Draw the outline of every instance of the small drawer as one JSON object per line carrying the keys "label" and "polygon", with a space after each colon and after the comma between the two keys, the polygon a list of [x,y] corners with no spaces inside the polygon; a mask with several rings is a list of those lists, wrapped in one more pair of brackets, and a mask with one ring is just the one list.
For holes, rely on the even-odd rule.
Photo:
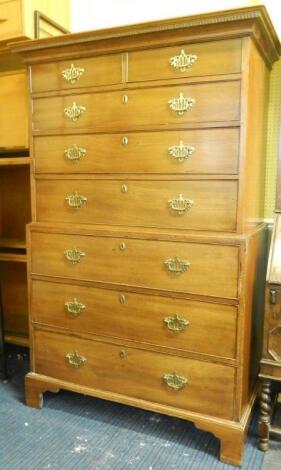
{"label": "small drawer", "polygon": [[147,227],[155,227],[200,230],[226,231],[231,232],[236,230],[237,195],[238,185],[236,180],[219,181],[213,180],[173,181],[169,180],[161,181],[142,181],[130,180],[126,181],[98,180],[44,180],[38,179],[36,183],[36,199],[37,221],[42,222],[51,222],[91,224],[104,224]]}
{"label": "small drawer", "polygon": [[9,0],[5,1],[1,0],[0,3],[0,40],[7,40],[16,37],[23,36],[23,21],[21,5],[21,0]]}
{"label": "small drawer", "polygon": [[35,331],[34,342],[35,372],[41,374],[82,386],[90,387],[94,390],[101,390],[178,408],[228,419],[233,418],[234,382],[234,369],[229,366],[189,359],[101,342],[87,340],[39,331]]}
{"label": "small drawer", "polygon": [[107,283],[136,286],[173,291],[230,298],[237,298],[239,259],[239,248],[236,246],[201,243],[190,243],[148,240],[114,238],[98,236],[89,236],[31,231],[31,273],[71,279],[81,279],[99,281]]}
{"label": "small drawer", "polygon": [[237,39],[195,44],[183,44],[173,47],[157,48],[144,51],[130,52],[128,58],[128,78],[129,82],[133,82],[151,80],[179,78],[214,75],[238,73],[241,71],[241,39]]}
{"label": "small drawer", "polygon": [[122,56],[119,54],[114,54],[110,55],[90,58],[83,58],[66,61],[60,61],[52,63],[39,64],[32,66],[31,85],[32,92],[39,92],[77,88],[115,84],[121,83],[122,79]]}
{"label": "small drawer", "polygon": [[66,173],[70,174],[105,173],[170,174],[237,174],[238,170],[239,142],[239,129],[232,128],[206,129],[158,132],[146,132],[114,134],[98,134],[54,136],[48,137],[34,137],[35,172],[54,174]]}
{"label": "small drawer", "polygon": [[95,93],[33,99],[33,132],[41,132],[54,131],[59,134],[65,130],[71,131],[90,130],[94,132],[103,132],[138,130],[151,130],[152,126],[156,129],[183,128],[188,124],[195,123],[218,122],[237,122],[240,118],[240,81],[228,81],[203,84],[162,87],[145,89]]}
{"label": "small drawer", "polygon": [[[139,342],[153,344],[169,348],[207,354],[218,357],[231,358],[235,357],[237,307],[225,305],[134,293],[124,291],[120,292],[112,290],[42,281],[34,279],[31,284],[31,308],[33,321],[43,324],[78,332],[88,332],[94,334],[133,340]],[[208,332],[207,336],[201,332]]]}

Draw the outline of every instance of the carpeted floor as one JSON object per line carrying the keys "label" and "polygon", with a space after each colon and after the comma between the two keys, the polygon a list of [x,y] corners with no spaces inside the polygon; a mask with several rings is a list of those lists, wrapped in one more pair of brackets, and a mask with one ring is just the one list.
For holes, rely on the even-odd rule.
{"label": "carpeted floor", "polygon": [[[11,373],[11,378],[8,384],[0,384],[0,470],[7,470],[147,470],[228,470],[237,468],[218,461],[219,441],[211,434],[198,430],[189,422],[97,399],[63,391],[58,394],[45,394],[44,407],[40,410],[30,408],[24,405],[23,377],[28,367],[27,350],[20,348],[12,348],[8,353],[8,367]],[[250,426],[242,470],[261,470],[264,454],[257,449],[255,418]]]}

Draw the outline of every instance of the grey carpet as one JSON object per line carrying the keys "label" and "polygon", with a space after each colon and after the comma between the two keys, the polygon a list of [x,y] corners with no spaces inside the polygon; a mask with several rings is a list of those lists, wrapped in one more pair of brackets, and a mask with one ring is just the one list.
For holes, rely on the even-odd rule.
{"label": "grey carpet", "polygon": [[[40,410],[30,408],[24,405],[23,377],[28,368],[27,350],[20,348],[12,348],[8,353],[8,366],[12,376],[9,383],[0,385],[0,470],[153,470],[228,470],[237,468],[218,461],[219,441],[210,434],[196,429],[193,424],[182,420],[64,391],[57,394],[45,393],[44,408]],[[249,431],[242,470],[261,470],[264,454],[257,449],[256,420],[254,415]]]}

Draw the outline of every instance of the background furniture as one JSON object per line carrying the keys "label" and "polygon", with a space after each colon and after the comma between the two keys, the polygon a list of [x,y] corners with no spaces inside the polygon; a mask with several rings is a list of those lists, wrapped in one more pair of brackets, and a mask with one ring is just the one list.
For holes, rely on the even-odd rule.
{"label": "background furniture", "polygon": [[59,2],[52,0],[0,0],[0,101],[1,105],[0,122],[0,289],[2,293],[2,303],[5,341],[22,345],[28,345],[28,312],[27,291],[25,226],[31,220],[30,207],[30,196],[28,119],[27,77],[25,68],[19,56],[11,53],[7,44],[12,41],[26,38],[34,38],[36,34],[43,38],[63,33],[69,26],[69,1],[65,0]]}
{"label": "background furniture", "polygon": [[[273,426],[272,421],[276,400],[278,396],[278,383],[280,392],[281,376],[281,213],[281,148],[279,154],[276,194],[276,217],[271,242],[267,274],[265,302],[265,316],[263,334],[263,351],[260,366],[261,391],[260,404],[259,433],[259,448],[264,451],[268,450],[270,432],[281,436],[281,428],[277,428]],[[274,390],[272,384],[277,384]]]}
{"label": "background furniture", "polygon": [[252,339],[253,331],[261,331],[263,299],[256,295],[264,281],[261,263],[265,246],[265,230],[260,221],[263,217],[264,130],[269,67],[280,55],[280,44],[264,7],[256,7],[81,34],[16,45],[13,49],[20,54],[29,69],[32,113],[32,205],[33,223],[29,226],[28,245],[31,314],[32,370],[26,377],[26,401],[31,406],[42,407],[42,392],[64,388],[191,420],[198,426],[215,434],[221,441],[221,460],[240,465],[251,408],[255,398],[260,343]]}

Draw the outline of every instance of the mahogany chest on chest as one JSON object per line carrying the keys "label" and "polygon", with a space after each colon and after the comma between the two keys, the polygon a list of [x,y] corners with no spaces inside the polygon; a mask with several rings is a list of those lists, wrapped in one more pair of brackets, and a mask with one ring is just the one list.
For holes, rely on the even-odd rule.
{"label": "mahogany chest on chest", "polygon": [[33,152],[32,177],[33,221],[28,230],[30,298],[30,327],[32,342],[32,369],[26,379],[26,398],[29,405],[40,406],[43,391],[63,388],[187,419],[221,439],[221,460],[236,464],[241,463],[244,439],[255,394],[255,368],[250,368],[254,293],[264,235],[263,209],[264,134],[268,73],[279,54],[279,43],[264,7],[251,8],[73,35],[15,46],[29,67],[30,79],[31,131]]}

